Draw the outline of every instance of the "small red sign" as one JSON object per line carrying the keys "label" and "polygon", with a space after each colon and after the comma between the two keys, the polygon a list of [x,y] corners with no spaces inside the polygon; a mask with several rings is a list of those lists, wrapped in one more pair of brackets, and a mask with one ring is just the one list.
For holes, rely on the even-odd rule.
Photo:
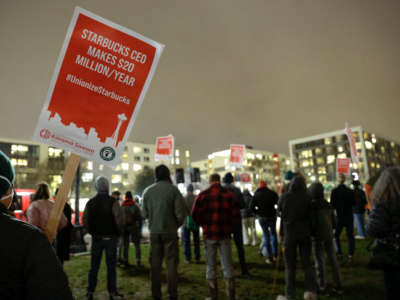
{"label": "small red sign", "polygon": [[174,137],[171,135],[163,137],[158,137],[156,140],[156,150],[155,157],[157,160],[168,159],[169,159],[173,157],[174,147]]}
{"label": "small red sign", "polygon": [[350,173],[350,162],[351,162],[350,158],[337,158],[336,163],[337,170],[337,174],[341,173],[347,175],[351,174]]}
{"label": "small red sign", "polygon": [[240,176],[241,182],[246,183],[250,183],[251,181],[251,175],[248,173],[244,173],[240,174]]}
{"label": "small red sign", "polygon": [[231,144],[230,147],[230,163],[231,165],[239,168],[242,167],[243,161],[244,159],[245,145]]}

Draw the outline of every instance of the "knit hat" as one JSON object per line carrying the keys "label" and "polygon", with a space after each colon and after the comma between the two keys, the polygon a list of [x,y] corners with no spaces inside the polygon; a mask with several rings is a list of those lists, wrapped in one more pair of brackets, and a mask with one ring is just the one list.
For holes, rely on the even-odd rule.
{"label": "knit hat", "polygon": [[233,183],[234,179],[233,180],[233,176],[229,171],[228,174],[227,172],[223,178],[223,183],[228,184]]}
{"label": "knit hat", "polygon": [[261,180],[259,183],[259,188],[262,188],[267,187],[267,183],[265,181]]}
{"label": "knit hat", "polygon": [[109,191],[109,183],[107,178],[102,176],[100,176],[96,178],[95,183],[95,188],[98,193],[108,193]]}
{"label": "knit hat", "polygon": [[9,189],[14,180],[15,176],[14,168],[13,167],[9,158],[0,150],[0,196],[4,195]]}
{"label": "knit hat", "polygon": [[284,179],[290,181],[293,179],[294,175],[294,174],[293,172],[289,170],[289,171],[286,172],[285,175]]}

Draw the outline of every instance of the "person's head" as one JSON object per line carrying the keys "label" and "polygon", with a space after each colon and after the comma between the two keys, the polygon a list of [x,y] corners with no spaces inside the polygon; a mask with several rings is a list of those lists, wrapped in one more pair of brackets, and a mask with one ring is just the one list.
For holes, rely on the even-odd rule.
{"label": "person's head", "polygon": [[132,191],[127,191],[125,194],[125,200],[131,199],[132,200],[133,200],[133,196],[131,192]]}
{"label": "person's head", "polygon": [[268,186],[267,185],[266,181],[262,180],[259,182],[259,183],[258,187],[260,188],[264,188]]}
{"label": "person's head", "polygon": [[[112,196],[115,200],[119,200],[121,196],[121,192],[116,190],[111,193],[111,198]],[[108,181],[107,179],[107,183],[108,185]],[[107,192],[108,194],[108,189]]]}
{"label": "person's head", "polygon": [[212,174],[211,174],[209,178],[209,183],[212,184],[216,183],[220,183],[220,175],[216,173]]}
{"label": "person's head", "polygon": [[194,188],[192,184],[189,184],[186,189],[187,191],[187,193],[193,193],[194,192]]}
{"label": "person's head", "polygon": [[48,184],[44,182],[43,182],[39,184],[34,195],[32,199],[32,201],[41,200],[46,200],[50,199],[50,192]]}
{"label": "person's head", "polygon": [[312,198],[315,199],[319,199],[324,198],[324,189],[323,185],[319,182],[313,182],[309,188],[309,192]]}
{"label": "person's head", "polygon": [[284,180],[289,182],[293,179],[294,175],[294,173],[290,170],[286,172],[284,178]]}
{"label": "person's head", "polygon": [[223,178],[223,183],[225,184],[229,184],[233,183],[234,179],[232,174],[229,172],[225,174]]}
{"label": "person's head", "polygon": [[291,181],[289,187],[289,192],[295,192],[302,191],[306,191],[306,184],[304,178],[305,177],[299,176],[295,176]]}
{"label": "person's head", "polygon": [[360,184],[361,185],[360,181],[356,180],[355,179],[352,183],[355,188],[360,188]]}
{"label": "person's head", "polygon": [[338,180],[339,184],[344,184],[346,180],[346,177],[343,173],[339,173],[338,176]]}
{"label": "person's head", "polygon": [[400,167],[390,167],[384,170],[378,179],[373,188],[371,195],[371,205],[381,204],[388,208],[393,212],[400,213]]}
{"label": "person's head", "polygon": [[0,150],[0,202],[8,208],[11,205],[14,194],[13,189],[13,184],[15,176],[14,168],[13,167],[9,158]]}
{"label": "person's head", "polygon": [[170,175],[170,171],[168,167],[162,164],[155,168],[155,176],[156,182],[163,181],[168,181],[168,182],[172,183],[172,181]]}
{"label": "person's head", "polygon": [[[95,180],[95,188],[98,194],[99,193],[104,193],[109,194],[109,182],[107,178],[103,176],[98,176]],[[121,194],[118,191],[119,195]]]}

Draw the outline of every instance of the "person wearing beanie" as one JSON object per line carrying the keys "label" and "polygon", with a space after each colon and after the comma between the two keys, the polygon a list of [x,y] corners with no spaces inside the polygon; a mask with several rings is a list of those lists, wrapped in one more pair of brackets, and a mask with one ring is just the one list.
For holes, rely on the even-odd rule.
{"label": "person wearing beanie", "polygon": [[109,195],[109,183],[107,178],[100,176],[95,179],[95,187],[97,194],[89,200],[85,207],[83,215],[83,225],[92,236],[91,255],[91,264],[88,276],[87,299],[93,300],[93,296],[97,283],[97,278],[102,256],[104,250],[106,254],[107,276],[107,284],[110,300],[121,299],[123,296],[117,292],[116,273],[117,251],[117,243],[121,225],[120,223],[121,217],[119,201]]}
{"label": "person wearing beanie", "polygon": [[[195,228],[190,228],[186,219],[182,228],[182,240],[184,248],[184,252],[185,258],[187,263],[191,263],[191,259],[192,255],[191,250],[191,235],[193,235],[194,251],[196,263],[200,263],[200,235],[198,226],[194,226]],[[192,184],[187,185],[187,194],[185,197],[185,205],[186,203],[188,213],[190,213],[192,209],[195,197],[193,191],[194,193],[194,188]]]}
{"label": "person wearing beanie", "polygon": [[134,243],[135,247],[136,259],[136,263],[138,267],[142,267],[141,260],[141,254],[140,241],[141,237],[140,230],[142,218],[141,211],[139,207],[134,200],[131,192],[127,191],[125,194],[125,198],[122,203],[121,207],[122,223],[122,249],[123,249],[121,258],[122,262],[125,266],[130,266],[129,261],[129,248],[130,240]]}
{"label": "person wearing beanie", "polygon": [[8,157],[0,150],[0,227],[2,231],[2,240],[0,244],[0,251],[1,255],[0,266],[0,299],[32,300],[47,299],[59,299],[72,300],[73,298],[66,274],[64,272],[60,263],[57,258],[55,253],[44,233],[37,228],[27,223],[18,220],[10,216],[7,211],[13,196],[13,184],[15,176],[14,170]]}
{"label": "person wearing beanie", "polygon": [[276,224],[277,218],[276,207],[275,207],[278,203],[278,194],[274,191],[268,188],[265,181],[259,181],[259,188],[255,192],[252,202],[250,206],[251,210],[256,214],[259,224],[263,231],[263,245],[262,243],[260,254],[262,254],[263,248],[266,248],[266,252],[267,256],[266,263],[270,265],[277,256],[277,237]]}
{"label": "person wearing beanie", "polygon": [[166,262],[168,286],[169,299],[174,300],[178,299],[178,272],[177,270],[179,258],[178,239],[177,232],[178,228],[182,225],[188,214],[187,209],[182,196],[177,187],[173,185],[168,167],[164,165],[158,165],[155,170],[155,183],[146,188],[143,193],[143,217],[149,221],[150,241],[151,288],[153,299],[162,299],[161,288],[162,278],[161,274],[163,259],[165,258]]}
{"label": "person wearing beanie", "polygon": [[294,174],[291,170],[290,170],[286,172],[284,178],[284,183],[282,187],[281,194],[288,192],[289,188],[290,181],[292,180],[295,175]]}
{"label": "person wearing beanie", "polygon": [[[245,259],[245,253],[243,241],[242,219],[240,215],[240,222],[234,224],[233,231],[233,236],[234,240],[237,250],[239,261],[241,268],[242,276],[250,276],[248,271],[247,266]],[[246,205],[244,200],[243,195],[239,188],[233,185],[234,180],[233,176],[229,171],[223,178],[223,186],[229,190],[235,195],[235,199],[240,210],[244,209]]]}

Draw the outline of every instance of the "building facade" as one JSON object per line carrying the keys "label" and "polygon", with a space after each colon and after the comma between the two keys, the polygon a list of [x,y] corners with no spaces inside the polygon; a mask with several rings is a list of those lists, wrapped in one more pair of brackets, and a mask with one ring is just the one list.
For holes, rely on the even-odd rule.
{"label": "building facade", "polygon": [[[290,167],[290,162],[288,156],[283,154],[277,154],[272,152],[261,150],[256,150],[246,146],[246,149],[244,155],[243,167],[239,169],[231,166],[229,162],[230,155],[230,151],[229,149],[212,153],[208,155],[208,159],[192,162],[192,168],[199,168],[203,180],[208,180],[208,176],[214,173],[220,174],[222,179],[225,173],[230,172],[234,175],[236,181],[242,188],[246,187],[253,191],[254,191],[257,186],[259,181],[263,180],[266,181],[269,187],[279,192],[281,187],[281,183],[285,173]],[[241,182],[240,174],[247,173],[250,177],[250,182]]]}
{"label": "building facade", "polygon": [[[349,142],[344,130],[340,130],[289,141],[289,147],[292,164],[292,169],[302,172],[310,182],[315,181],[319,181],[329,187],[335,186],[336,180],[336,162],[337,158],[351,158]],[[352,178],[359,179],[364,183],[372,176],[377,176],[384,165],[400,165],[400,144],[378,136],[365,130],[360,126],[351,128],[352,130],[360,163],[358,165],[351,163],[351,170]]]}

